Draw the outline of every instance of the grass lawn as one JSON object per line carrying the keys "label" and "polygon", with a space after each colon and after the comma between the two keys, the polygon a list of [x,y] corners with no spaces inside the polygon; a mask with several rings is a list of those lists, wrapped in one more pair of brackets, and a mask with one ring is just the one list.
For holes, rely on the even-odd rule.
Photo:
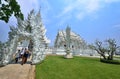
{"label": "grass lawn", "polygon": [[36,65],[36,79],[120,79],[120,65],[108,64],[100,62],[98,58],[94,58],[82,57],[75,57],[72,59],[64,59],[63,56],[47,56],[43,63]]}

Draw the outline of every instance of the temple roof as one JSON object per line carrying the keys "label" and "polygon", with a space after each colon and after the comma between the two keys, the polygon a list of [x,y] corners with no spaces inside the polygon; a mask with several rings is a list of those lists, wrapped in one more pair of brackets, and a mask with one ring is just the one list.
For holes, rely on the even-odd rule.
{"label": "temple roof", "polygon": [[[74,40],[78,40],[83,41],[83,40],[80,36],[80,35],[75,33],[71,31],[70,34],[70,38]],[[59,37],[61,37],[62,40],[64,40],[66,36],[66,32],[62,30],[63,31],[59,31],[58,33]]]}

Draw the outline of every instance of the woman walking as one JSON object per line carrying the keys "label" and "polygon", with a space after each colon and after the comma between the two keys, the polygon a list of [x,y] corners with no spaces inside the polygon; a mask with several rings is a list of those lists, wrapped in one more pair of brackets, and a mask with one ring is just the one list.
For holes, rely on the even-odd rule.
{"label": "woman walking", "polygon": [[28,56],[29,52],[26,47],[23,55],[23,56],[21,65],[25,64],[27,61]]}

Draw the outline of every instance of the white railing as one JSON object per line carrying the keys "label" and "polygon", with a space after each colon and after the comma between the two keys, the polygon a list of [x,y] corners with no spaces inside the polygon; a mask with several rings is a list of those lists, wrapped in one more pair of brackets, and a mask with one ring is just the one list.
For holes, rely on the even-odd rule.
{"label": "white railing", "polygon": [[[87,49],[73,49],[75,50],[71,50],[71,51],[73,55],[77,55],[90,56],[98,56],[98,54],[95,50]],[[46,54],[54,54],[61,55],[65,55],[66,53],[64,48],[50,48],[46,49]]]}

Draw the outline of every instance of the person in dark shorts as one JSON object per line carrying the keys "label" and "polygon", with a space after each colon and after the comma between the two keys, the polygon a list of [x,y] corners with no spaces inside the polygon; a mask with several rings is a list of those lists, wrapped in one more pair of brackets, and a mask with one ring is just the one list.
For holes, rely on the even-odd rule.
{"label": "person in dark shorts", "polygon": [[26,47],[23,55],[23,56],[21,65],[25,64],[27,62],[28,54],[29,56],[29,52]]}

